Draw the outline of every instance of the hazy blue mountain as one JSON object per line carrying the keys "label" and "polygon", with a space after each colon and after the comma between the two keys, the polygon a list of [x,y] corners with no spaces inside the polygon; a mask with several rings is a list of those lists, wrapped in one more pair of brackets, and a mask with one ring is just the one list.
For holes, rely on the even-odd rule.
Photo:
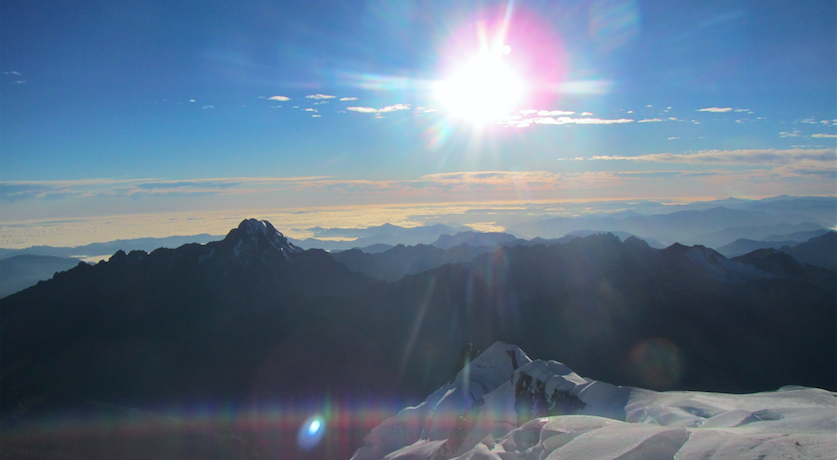
{"label": "hazy blue mountain", "polygon": [[[654,239],[664,244],[670,244],[677,242],[692,244],[702,243],[708,245],[717,244],[718,239],[711,236],[716,232],[728,232],[737,227],[762,227],[783,224],[799,224],[799,219],[773,215],[763,212],[716,207],[711,209],[696,211],[685,211],[647,216],[632,216],[619,219],[610,217],[568,218],[555,218],[511,227],[510,231],[530,237],[538,236],[546,238],[559,237],[578,230],[585,230],[612,232],[625,232]],[[821,226],[813,224],[797,230],[812,230]],[[723,244],[748,235],[735,234],[733,230],[731,235],[738,235]]]}
{"label": "hazy blue mountain", "polygon": [[790,255],[795,259],[801,262],[833,270],[837,270],[837,232],[831,231],[820,236],[812,238],[805,242],[797,244],[792,247],[783,247],[779,250]]}
{"label": "hazy blue mountain", "polygon": [[453,235],[442,235],[435,241],[431,245],[443,249],[447,249],[464,244],[472,247],[489,246],[498,246],[516,242],[518,238],[510,234],[499,232],[484,232],[467,231],[465,232],[459,232]]}
{"label": "hazy blue mountain", "polygon": [[769,237],[785,234],[803,235],[807,233],[823,232],[826,231],[820,224],[811,222],[803,222],[794,224],[783,223],[772,225],[731,227],[698,236],[695,239],[710,247],[718,248],[739,239],[761,240],[765,240]]}
{"label": "hazy blue mountain", "polygon": [[785,241],[804,242],[810,239],[827,233],[832,230],[824,228],[815,230],[794,232],[787,234],[775,234],[767,235],[764,239],[764,241]]}
{"label": "hazy blue mountain", "polygon": [[741,238],[734,241],[726,245],[717,248],[717,251],[726,257],[731,258],[746,254],[760,249],[764,249],[768,248],[777,249],[784,246],[791,246],[796,244],[799,242],[793,240],[783,241],[765,241],[753,240]]}
{"label": "hazy blue mountain", "polygon": [[[626,205],[627,211],[601,213],[585,216],[548,218],[509,226],[507,231],[524,238],[555,238],[582,229],[609,232],[625,232],[657,240],[666,245],[678,242],[685,244],[701,244],[712,247],[719,247],[741,238],[762,240],[769,235],[779,235],[802,231],[812,231],[837,226],[837,197],[776,197],[759,201],[732,199],[648,208],[659,212],[655,214],[640,213]],[[757,229],[771,227],[766,233]]]}
{"label": "hazy blue mountain", "polygon": [[217,240],[223,236],[204,234],[185,236],[175,236],[160,238],[145,238],[118,240],[102,243],[94,243],[81,246],[69,247],[34,246],[23,249],[8,249],[0,248],[0,259],[24,254],[63,257],[91,257],[112,254],[120,250],[127,252],[137,250],[149,252],[159,248],[172,248],[191,243],[197,243],[201,244]]}
{"label": "hazy blue mountain", "polygon": [[71,269],[80,263],[77,259],[48,256],[28,255],[19,255],[0,260],[0,298],[34,285],[39,281],[52,278],[55,273]]}
{"label": "hazy blue mountain", "polygon": [[[746,254],[759,249],[769,248],[778,249],[786,246],[791,247],[815,237],[828,233],[830,230],[823,228],[809,231],[801,231],[785,234],[769,234],[760,240],[756,240],[744,238],[738,239],[730,243],[717,248],[717,251],[730,258]],[[748,233],[762,235],[771,229],[759,228],[747,229]],[[788,226],[778,226],[781,228],[791,228]],[[741,229],[733,231],[738,233]]]}

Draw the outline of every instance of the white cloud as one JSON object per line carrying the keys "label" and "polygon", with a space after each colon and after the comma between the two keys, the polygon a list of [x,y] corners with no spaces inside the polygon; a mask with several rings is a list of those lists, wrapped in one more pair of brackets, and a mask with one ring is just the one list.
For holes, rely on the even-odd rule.
{"label": "white cloud", "polygon": [[320,93],[312,95],[305,96],[307,97],[305,98],[321,100],[322,99],[331,99],[336,97],[337,96],[329,95],[318,94]]}
{"label": "white cloud", "polygon": [[589,112],[584,112],[580,114],[582,115],[580,116],[590,116],[594,115],[593,113]]}
{"label": "white cloud", "polygon": [[187,102],[194,103],[197,101],[193,99],[191,99]]}
{"label": "white cloud", "polygon": [[214,109],[214,106],[212,105],[205,105],[201,108],[204,110],[210,109]]}
{"label": "white cloud", "polygon": [[703,108],[696,111],[704,112],[721,113],[729,112],[733,110],[731,107],[722,108],[716,107],[711,107],[709,108]]}
{"label": "white cloud", "polygon": [[750,109],[736,109],[735,112],[750,112]]}
{"label": "white cloud", "polygon": [[817,138],[837,138],[837,135],[833,134],[814,134],[810,137]]}
{"label": "white cloud", "polygon": [[353,101],[359,99],[356,97],[344,97],[339,99],[341,101]]}
{"label": "white cloud", "polygon": [[290,98],[285,96],[277,95],[269,98],[267,99],[270,100],[278,101],[282,102],[290,100]]}
{"label": "white cloud", "polygon": [[347,110],[362,113],[378,113],[378,109],[366,107],[348,107]]}
{"label": "white cloud", "polygon": [[587,118],[580,118],[560,117],[556,118],[548,117],[544,117],[533,120],[535,123],[553,125],[576,124],[618,124],[635,122],[633,119],[609,119]]}
{"label": "white cloud", "polygon": [[312,115],[313,118],[317,118],[321,117],[321,115],[317,114]]}
{"label": "white cloud", "polygon": [[801,133],[799,130],[796,130],[792,132],[781,132],[779,133],[780,137],[786,138],[787,137],[800,137]]}
{"label": "white cloud", "polygon": [[653,118],[651,119],[645,119],[637,121],[640,123],[657,122],[662,122],[665,120],[658,118]]}
{"label": "white cloud", "polygon": [[304,110],[304,111],[309,112],[317,112],[317,110],[312,108],[307,108],[305,109]]}
{"label": "white cloud", "polygon": [[377,114],[397,111],[402,110],[410,110],[410,104],[394,104],[396,105],[386,106],[378,109],[367,107],[347,107],[346,111],[347,110],[362,113],[373,113]]}

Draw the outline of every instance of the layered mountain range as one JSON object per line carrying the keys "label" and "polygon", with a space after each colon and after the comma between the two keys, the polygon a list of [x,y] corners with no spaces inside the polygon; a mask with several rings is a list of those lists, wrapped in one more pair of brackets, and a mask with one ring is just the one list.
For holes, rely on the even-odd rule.
{"label": "layered mountain range", "polygon": [[[518,344],[532,356],[558,359],[582,375],[618,385],[656,389],[743,392],[774,390],[787,384],[837,390],[837,331],[837,273],[802,263],[785,253],[765,249],[732,259],[706,247],[675,245],[656,250],[638,238],[599,234],[574,238],[561,243],[506,246],[397,247],[375,255],[302,250],[291,243],[267,221],[245,220],[220,241],[152,251],[117,252],[107,261],[91,266],[84,263],[51,279],[0,300],[0,404],[4,426],[20,425],[64,407],[93,402],[145,410],[202,403],[262,406],[290,398],[300,400],[386,398],[417,402],[455,376],[469,343],[482,349],[499,340]],[[360,447],[362,433],[347,437],[347,443]]]}

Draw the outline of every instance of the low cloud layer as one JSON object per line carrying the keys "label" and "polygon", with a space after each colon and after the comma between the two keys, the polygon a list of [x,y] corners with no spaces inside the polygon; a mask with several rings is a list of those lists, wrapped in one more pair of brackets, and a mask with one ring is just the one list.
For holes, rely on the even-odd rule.
{"label": "low cloud layer", "polygon": [[829,165],[833,168],[837,161],[837,151],[833,149],[789,149],[785,150],[769,149],[745,149],[741,150],[716,150],[685,154],[662,153],[633,156],[592,156],[590,160],[625,160],[688,164],[710,164],[763,166],[772,165],[787,165],[796,163],[809,162],[820,164]]}

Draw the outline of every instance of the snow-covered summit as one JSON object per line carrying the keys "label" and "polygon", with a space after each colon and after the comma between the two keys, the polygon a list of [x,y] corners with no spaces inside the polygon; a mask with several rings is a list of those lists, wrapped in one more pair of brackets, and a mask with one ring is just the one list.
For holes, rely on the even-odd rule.
{"label": "snow-covered summit", "polygon": [[259,220],[250,218],[243,220],[238,227],[230,231],[225,238],[224,241],[232,246],[232,249],[235,256],[240,258],[241,254],[255,254],[269,248],[273,248],[282,252],[286,255],[303,251],[302,249],[295,246],[267,220]]}
{"label": "snow-covered summit", "polygon": [[496,343],[459,372],[455,380],[439,389],[416,407],[409,407],[372,430],[365,443],[353,456],[351,460],[404,459],[448,460],[494,460],[627,459],[816,458],[832,458],[837,449],[837,394],[821,389],[798,387],[785,387],[776,391],[741,395],[684,391],[662,392],[612,385],[579,376],[564,364],[554,361],[532,361],[515,345]]}
{"label": "snow-covered summit", "polygon": [[438,389],[423,402],[417,406],[404,409],[372,430],[365,443],[353,456],[351,460],[363,460],[380,459],[394,451],[418,443],[424,449],[432,448],[434,452],[447,443],[455,426],[464,422],[457,420],[476,405],[482,404],[483,397],[509,381],[515,370],[533,361],[517,346],[496,342],[458,372],[454,380]]}

